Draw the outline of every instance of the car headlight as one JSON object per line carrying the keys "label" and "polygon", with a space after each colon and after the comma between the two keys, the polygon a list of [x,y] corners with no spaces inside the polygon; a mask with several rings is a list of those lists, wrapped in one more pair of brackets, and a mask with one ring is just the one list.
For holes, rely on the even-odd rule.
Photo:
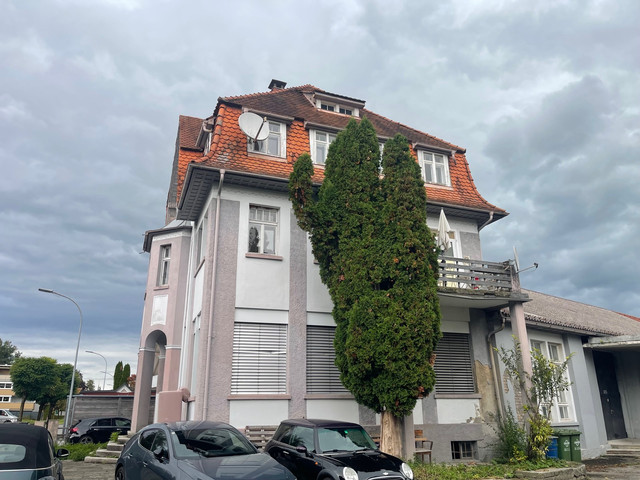
{"label": "car headlight", "polygon": [[411,468],[408,464],[403,462],[401,465],[401,471],[404,475],[406,477],[411,480],[414,478],[413,473]]}
{"label": "car headlight", "polygon": [[344,467],[343,470],[343,476],[345,480],[358,480],[358,476],[357,472],[353,469],[349,467]]}

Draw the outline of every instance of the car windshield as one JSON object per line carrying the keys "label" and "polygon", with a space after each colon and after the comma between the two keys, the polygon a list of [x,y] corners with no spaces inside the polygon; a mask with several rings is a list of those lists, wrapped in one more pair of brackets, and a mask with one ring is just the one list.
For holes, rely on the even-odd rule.
{"label": "car windshield", "polygon": [[356,451],[361,450],[376,449],[376,445],[366,431],[361,427],[337,427],[333,428],[319,428],[317,433],[320,450],[324,452],[345,451]]}
{"label": "car windshield", "polygon": [[255,447],[239,433],[233,430],[226,428],[210,428],[206,429],[182,430],[171,431],[171,438],[177,458],[195,458],[200,456],[211,457],[235,455],[243,455],[256,453]]}

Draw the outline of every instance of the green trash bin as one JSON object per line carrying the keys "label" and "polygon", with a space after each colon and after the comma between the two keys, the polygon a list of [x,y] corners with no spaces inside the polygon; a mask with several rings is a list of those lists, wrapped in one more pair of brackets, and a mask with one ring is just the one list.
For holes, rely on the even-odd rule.
{"label": "green trash bin", "polygon": [[558,449],[558,458],[561,460],[572,461],[572,451],[571,434],[566,430],[557,430],[553,432],[553,435],[557,437]]}
{"label": "green trash bin", "polygon": [[576,430],[570,431],[571,447],[571,460],[575,462],[581,462],[581,450],[580,431]]}

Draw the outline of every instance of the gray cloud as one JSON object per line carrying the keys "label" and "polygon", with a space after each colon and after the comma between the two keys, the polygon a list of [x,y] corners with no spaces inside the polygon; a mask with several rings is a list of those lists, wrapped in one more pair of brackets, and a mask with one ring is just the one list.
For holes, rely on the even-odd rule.
{"label": "gray cloud", "polygon": [[[482,231],[484,257],[498,261],[512,256],[512,246],[517,245],[523,263],[540,262],[539,271],[523,274],[523,286],[640,316],[635,277],[640,266],[635,253],[640,235],[638,147],[640,143],[638,99],[640,35],[636,26],[640,5],[633,1],[502,2],[321,1],[309,6],[294,1],[221,3],[118,0],[90,2],[59,0],[51,2],[9,1],[0,7],[0,190],[0,332],[27,353],[47,351],[68,362],[73,356],[78,319],[71,302],[36,292],[38,287],[53,288],[77,300],[86,316],[83,347],[135,365],[148,257],[140,254],[143,231],[161,227],[179,114],[205,116],[212,112],[218,97],[265,90],[271,77],[296,85],[311,83],[330,91],[365,99],[372,110],[467,148],[470,165],[478,188],[488,200],[510,211],[512,215]],[[81,365],[101,384],[101,359],[87,354]]]}

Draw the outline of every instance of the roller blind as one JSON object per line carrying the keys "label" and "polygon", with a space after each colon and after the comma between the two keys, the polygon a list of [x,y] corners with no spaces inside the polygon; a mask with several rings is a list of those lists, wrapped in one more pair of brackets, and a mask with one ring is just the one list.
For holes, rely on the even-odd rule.
{"label": "roller blind", "polygon": [[463,333],[452,333],[444,332],[443,336],[440,340],[436,349],[436,361],[434,367],[436,374],[436,386],[435,388],[437,393],[450,393],[454,394],[463,393],[475,393],[475,388],[471,358],[470,341],[469,334]]}
{"label": "roller blind", "polygon": [[335,365],[335,351],[333,343],[335,332],[335,327],[315,326],[307,326],[307,393],[313,394],[340,393],[348,393],[348,390],[342,385],[338,368]]}
{"label": "roller blind", "polygon": [[287,333],[287,325],[281,324],[235,323],[234,328],[233,354],[232,361],[232,377],[231,394],[277,394],[286,393]]}

